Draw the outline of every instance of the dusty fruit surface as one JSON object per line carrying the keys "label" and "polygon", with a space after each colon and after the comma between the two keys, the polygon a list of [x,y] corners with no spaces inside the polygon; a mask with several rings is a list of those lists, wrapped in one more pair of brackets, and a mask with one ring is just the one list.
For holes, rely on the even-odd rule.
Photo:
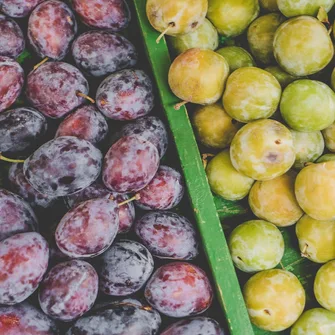
{"label": "dusty fruit surface", "polygon": [[277,109],[280,99],[282,90],[280,85],[276,78],[273,75],[266,71],[255,67],[244,67],[236,70],[229,76],[223,96],[223,105],[227,113],[233,118],[238,121],[246,123],[256,120],[270,117]]}
{"label": "dusty fruit surface", "polygon": [[197,235],[194,227],[188,219],[175,213],[162,211],[158,211],[156,212],[151,212],[138,219],[135,224],[135,232],[142,242],[155,257],[166,259],[185,260],[193,259],[199,254],[199,250]]}
{"label": "dusty fruit surface", "polygon": [[304,289],[296,276],[290,272],[279,269],[273,269],[260,272],[255,275],[248,280],[243,289],[244,298],[249,314],[251,320],[253,324],[262,329],[270,331],[282,331],[292,326],[298,319],[304,310],[306,297]]}
{"label": "dusty fruit surface", "polygon": [[278,81],[283,89],[291,83],[296,80],[300,79],[300,77],[293,76],[290,74],[284,71],[278,66],[269,66],[265,68],[265,70],[271,73]]}
{"label": "dusty fruit surface", "polygon": [[44,0],[28,0],[30,1],[24,0],[2,0],[0,4],[0,8],[4,14],[14,18],[20,18],[25,17],[30,14],[30,13],[37,5],[43,1]]}
{"label": "dusty fruit surface", "polygon": [[254,182],[254,180],[237,171],[232,164],[230,156],[229,150],[225,150],[217,155],[209,162],[207,167],[206,172],[209,184],[213,192],[228,200],[239,200],[244,198],[249,192]]}
{"label": "dusty fruit surface", "polygon": [[335,187],[334,183],[335,173],[335,161],[324,162],[310,165],[301,170],[296,179],[295,186],[295,192],[298,203],[305,213],[317,220],[330,220],[335,219],[335,209],[333,205],[335,200]]}
{"label": "dusty fruit surface", "polygon": [[210,307],[213,297],[213,292],[209,281],[204,271],[196,266],[192,264],[184,262],[168,263],[157,269],[147,284],[145,290],[145,296],[150,305],[165,315],[173,317],[183,317],[200,314]]}
{"label": "dusty fruit surface", "polygon": [[303,212],[299,206],[295,197],[294,188],[295,180],[297,175],[294,171],[290,171],[282,175],[271,180],[265,181],[257,181],[250,190],[249,197],[249,204],[252,211],[257,217],[268,221],[280,227],[290,226],[297,222],[303,214]]}
{"label": "dusty fruit surface", "polygon": [[263,119],[247,124],[238,131],[233,140],[230,149],[230,155],[233,166],[241,173],[256,180],[270,180],[283,174],[291,168],[295,160],[295,155],[293,142],[293,138],[288,128],[287,128],[279,122],[274,120]]}
{"label": "dusty fruit surface", "polygon": [[[216,0],[209,0],[208,5],[208,11],[207,15],[208,19],[212,22],[217,29],[220,34],[229,37],[234,37],[239,35],[243,33],[247,28],[252,21],[258,16],[259,12],[259,4],[257,0],[228,0],[224,1]],[[227,13],[234,13],[234,15],[227,15]]]}
{"label": "dusty fruit surface", "polygon": [[40,306],[44,313],[55,319],[67,322],[75,320],[86,312],[91,309],[97,297],[98,291],[98,276],[95,270],[89,263],[79,260],[70,260],[70,261],[58,264],[51,269],[47,274],[40,285],[38,298]]}
{"label": "dusty fruit surface", "polygon": [[194,127],[198,140],[204,145],[211,148],[219,149],[223,149],[230,145],[232,140],[239,128],[239,124],[232,119],[226,112],[220,102],[215,104],[206,106],[201,106],[197,107],[192,117],[192,123]]}
{"label": "dusty fruit surface", "polygon": [[223,92],[226,80],[229,74],[229,66],[225,59],[220,55],[211,50],[196,48],[195,49],[191,49],[178,56],[173,62],[169,70],[168,80],[171,89],[177,97],[184,101],[201,104],[212,104],[219,100]]}
{"label": "dusty fruit surface", "polygon": [[49,253],[49,248],[45,239],[39,234],[35,232],[27,232],[14,235],[0,242],[0,264],[2,265],[0,269],[0,304],[7,305],[13,305],[21,302],[28,298],[38,287],[48,267]]}
{"label": "dusty fruit surface", "polygon": [[333,59],[334,49],[332,42],[325,27],[321,22],[314,18],[309,16],[298,16],[300,17],[293,18],[283,23],[276,32],[274,40],[274,55],[279,65],[288,73],[295,76],[304,76],[313,74],[321,70]]}
{"label": "dusty fruit surface", "polygon": [[253,272],[271,269],[278,265],[282,258],[284,253],[284,241],[281,233],[276,226],[269,222],[261,220],[252,220],[243,223],[234,229],[229,238],[228,244],[233,261],[237,268],[245,272]]}
{"label": "dusty fruit surface", "polygon": [[324,138],[325,144],[328,150],[332,152],[335,152],[335,123],[332,123],[331,125],[322,131],[323,136]]}
{"label": "dusty fruit surface", "polygon": [[167,2],[163,0],[148,0],[146,4],[146,13],[151,25],[160,32],[164,32],[169,26],[169,30],[165,34],[174,36],[186,34],[194,31],[198,29],[204,21],[205,19],[208,7],[208,1],[204,0],[176,0],[171,2]]}
{"label": "dusty fruit surface", "polygon": [[335,220],[327,221],[319,221],[312,218],[305,214],[298,222],[296,226],[296,233],[299,243],[300,250],[302,254],[302,256],[307,258],[314,262],[319,263],[325,263],[335,258]]}
{"label": "dusty fruit surface", "polygon": [[328,13],[334,4],[334,0],[316,0],[312,1],[306,0],[299,1],[289,0],[277,0],[277,5],[279,10],[287,17],[291,17],[303,15],[317,16],[318,12],[321,6]]}
{"label": "dusty fruit surface", "polygon": [[280,108],[281,114],[285,121],[292,129],[303,132],[310,132],[322,130],[328,127],[334,122],[335,114],[335,93],[325,84],[319,81],[304,79],[295,81],[287,86],[283,92],[280,104]]}

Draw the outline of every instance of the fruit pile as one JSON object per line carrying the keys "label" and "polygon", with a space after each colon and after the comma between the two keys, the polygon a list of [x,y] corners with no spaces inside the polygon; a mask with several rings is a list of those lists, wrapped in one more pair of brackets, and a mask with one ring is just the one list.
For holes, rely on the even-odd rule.
{"label": "fruit pile", "polygon": [[[206,315],[198,316],[212,306],[213,290],[207,274],[192,261],[200,254],[199,239],[194,225],[175,209],[184,196],[184,181],[179,171],[162,163],[162,159],[168,148],[168,134],[164,123],[156,116],[150,115],[155,105],[153,82],[143,69],[134,69],[140,56],[131,40],[116,32],[126,29],[130,21],[130,9],[124,0],[74,0],[70,2],[55,0],[0,0],[0,74],[0,158],[8,163],[1,163],[1,172],[9,164],[8,175],[1,180],[0,201],[0,335],[115,335],[194,334],[195,330],[207,335],[224,335],[218,322]],[[32,50],[31,61],[26,57]]]}
{"label": "fruit pile", "polygon": [[[148,0],[146,10],[151,25],[161,33],[156,43],[165,35],[174,59],[169,71],[168,80],[171,90],[181,101],[175,109],[190,102],[190,117],[205,157],[214,156],[209,162],[205,161],[207,177],[213,193],[228,201],[247,199],[252,215],[232,231],[228,239],[229,247],[234,264],[240,271],[251,274],[243,288],[244,299],[253,325],[267,331],[282,331],[291,327],[290,335],[335,335],[335,229],[335,138],[335,109],[334,30],[331,24],[335,13],[334,0],[250,0],[246,1],[226,0],[201,0],[196,1],[174,0]],[[282,232],[295,224],[295,235],[302,257],[316,263],[322,264],[314,280],[314,294],[320,308],[310,309],[304,312],[306,300],[305,290],[296,275],[286,269],[281,262],[286,249]]]}

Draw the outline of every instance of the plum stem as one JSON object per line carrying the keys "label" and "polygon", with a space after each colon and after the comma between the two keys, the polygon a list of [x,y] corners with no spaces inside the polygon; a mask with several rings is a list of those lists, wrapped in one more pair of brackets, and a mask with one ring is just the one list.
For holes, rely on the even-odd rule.
{"label": "plum stem", "polygon": [[204,168],[206,169],[206,168],[208,164],[208,158],[216,156],[214,154],[206,153],[201,155]]}
{"label": "plum stem", "polygon": [[67,20],[69,24],[73,25],[73,22],[70,16],[67,16]]}
{"label": "plum stem", "polygon": [[176,110],[180,110],[180,108],[188,103],[188,101],[183,101],[179,103],[175,105],[174,106],[175,111]]}
{"label": "plum stem", "polygon": [[129,199],[122,202],[118,204],[118,207],[120,207],[126,204],[136,200],[140,200],[140,195],[138,194],[134,194],[136,195],[131,198],[129,198]]}
{"label": "plum stem", "polygon": [[35,70],[39,67],[45,63],[49,60],[49,57],[45,57],[44,59],[33,67],[33,70]]}
{"label": "plum stem", "polygon": [[286,270],[282,262],[280,261],[279,263],[282,269],[285,270]]}
{"label": "plum stem", "polygon": [[12,159],[5,157],[0,153],[0,160],[12,163],[24,163],[25,160],[13,159]]}
{"label": "plum stem", "polygon": [[77,91],[76,94],[78,97],[82,97],[94,104],[95,104],[95,100],[87,95],[79,91]]}
{"label": "plum stem", "polygon": [[304,257],[308,257],[307,248],[308,248],[308,244],[306,242],[305,244],[302,251],[301,252],[301,256]]}
{"label": "plum stem", "polygon": [[169,30],[175,26],[176,25],[172,22],[170,22],[168,26],[159,36],[156,40],[157,45],[160,41],[166,34]]}

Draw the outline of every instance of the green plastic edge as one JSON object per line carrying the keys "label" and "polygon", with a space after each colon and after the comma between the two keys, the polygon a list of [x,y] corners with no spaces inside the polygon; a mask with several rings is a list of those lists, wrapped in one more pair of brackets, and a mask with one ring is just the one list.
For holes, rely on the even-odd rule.
{"label": "green plastic edge", "polygon": [[207,180],[196,141],[187,112],[184,107],[177,111],[172,107],[180,101],[171,92],[168,85],[168,72],[171,61],[166,43],[163,38],[158,45],[155,39],[160,35],[151,26],[146,15],[146,0],[134,0],[137,15],[149,60],[153,70],[162,103],[174,138],[187,186],[190,199],[192,204],[204,247],[215,282],[218,298],[226,317],[231,335],[254,335],[242,294],[226,241]]}

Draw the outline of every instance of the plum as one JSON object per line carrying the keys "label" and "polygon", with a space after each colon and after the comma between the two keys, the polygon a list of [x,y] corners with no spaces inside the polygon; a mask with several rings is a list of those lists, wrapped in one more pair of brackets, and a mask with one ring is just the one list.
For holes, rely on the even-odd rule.
{"label": "plum", "polygon": [[48,267],[49,253],[48,245],[44,238],[39,234],[35,232],[27,232],[14,235],[0,242],[0,304],[9,305],[13,305],[22,302],[32,294],[36,290],[44,275]]}
{"label": "plum", "polygon": [[328,150],[332,152],[335,152],[335,122],[322,131],[322,133],[324,137],[325,144]]}
{"label": "plum", "polygon": [[18,18],[20,18],[28,16],[35,7],[44,0],[1,0],[0,4],[0,8],[2,12],[11,17]]}
{"label": "plum", "polygon": [[67,322],[75,320],[91,309],[97,297],[98,291],[98,275],[92,266],[87,262],[79,260],[72,260],[58,264],[51,269],[47,274],[40,286],[38,298],[40,306],[44,313],[55,319]]}
{"label": "plum", "polygon": [[0,56],[0,112],[1,112],[10,107],[16,100],[19,96],[23,87],[24,81],[24,72],[20,64],[8,57]]}
{"label": "plum", "polygon": [[312,1],[306,0],[302,0],[297,1],[291,0],[277,0],[277,5],[279,10],[287,17],[292,17],[296,16],[305,15],[316,16],[321,6],[326,12],[330,11],[334,4],[334,0],[316,0]]}
{"label": "plum", "polygon": [[320,157],[316,162],[319,163],[330,161],[331,161],[335,160],[335,154],[331,153],[329,154],[325,154]]}
{"label": "plum", "polygon": [[293,137],[290,131],[283,125],[279,121],[264,119],[255,121],[244,126],[238,131],[233,140],[230,149],[230,156],[233,166],[240,172],[251,178],[258,180],[270,180],[283,174],[291,168],[295,161],[295,154],[293,142]]}
{"label": "plum", "polygon": [[137,62],[137,53],[133,44],[123,36],[105,31],[90,31],[80,35],[72,44],[72,54],[76,64],[83,71],[94,77],[101,77],[126,68],[133,67]]}
{"label": "plum", "polygon": [[287,86],[283,92],[280,104],[280,108],[281,114],[286,123],[293,129],[302,132],[310,132],[322,130],[328,127],[334,122],[335,114],[335,93],[325,84],[319,81],[305,79],[301,79],[295,81]]}
{"label": "plum", "polygon": [[87,105],[80,107],[69,115],[60,123],[56,133],[54,137],[67,136],[74,136],[88,141],[95,145],[99,144],[106,137],[108,133],[108,125],[106,120],[103,115],[99,112],[95,106],[91,105]]}
{"label": "plum", "polygon": [[117,296],[126,296],[134,293],[141,289],[145,284],[154,270],[154,262],[151,254],[147,248],[141,244],[137,242],[129,240],[120,240],[112,245],[99,259],[99,268],[98,272],[100,281],[100,290],[108,295]]}
{"label": "plum", "polygon": [[14,306],[10,306],[0,307],[0,334],[5,335],[59,335],[60,333],[54,321],[52,320],[38,309],[26,302]]}
{"label": "plum", "polygon": [[152,179],[148,185],[137,193],[139,199],[135,202],[138,207],[145,210],[167,210],[177,206],[180,202],[184,194],[184,182],[181,174],[176,170],[170,167],[163,165],[161,165],[153,179]]}
{"label": "plum", "polygon": [[331,80],[330,85],[333,90],[335,90],[335,68],[334,68],[331,75]]}
{"label": "plum", "polygon": [[155,257],[166,259],[185,260],[193,259],[199,254],[197,235],[194,227],[188,219],[175,213],[162,211],[146,213],[143,217],[136,221],[135,228],[135,232],[142,242],[150,251]]}
{"label": "plum", "polygon": [[209,0],[208,3],[208,11],[207,15],[208,19],[212,22],[217,29],[220,34],[229,37],[234,37],[239,35],[243,33],[247,28],[252,21],[258,16],[259,12],[259,5],[258,0]]}
{"label": "plum", "polygon": [[[25,41],[23,33],[19,25],[13,20],[5,16],[0,14],[0,29],[1,33],[0,40],[0,56],[4,56],[13,58],[17,58],[21,54],[25,47]],[[1,9],[1,3],[0,6]]]}
{"label": "plum", "polygon": [[26,179],[36,190],[43,194],[51,196],[65,196],[82,190],[94,182],[98,178],[101,169],[102,153],[88,141],[69,136],[65,136],[57,138],[46,143],[33,153],[29,158],[25,160],[23,168]]}
{"label": "plum", "polygon": [[213,292],[208,278],[203,270],[192,264],[184,262],[169,263],[157,269],[147,284],[145,290],[145,296],[150,305],[163,314],[172,317],[178,317],[178,318],[200,314],[210,307],[213,297]]}
{"label": "plum", "polygon": [[61,252],[72,258],[92,258],[102,253],[108,249],[114,240],[119,228],[119,220],[117,206],[114,201],[107,199],[92,199],[81,203],[66,213],[58,225],[55,234],[56,243]]}
{"label": "plum", "polygon": [[226,80],[229,74],[229,66],[225,59],[220,55],[211,50],[202,49],[198,48],[194,48],[186,51],[177,57],[173,62],[169,70],[168,79],[170,87],[174,94],[183,101],[201,104],[212,104],[219,100],[223,92]]}
{"label": "plum", "polygon": [[1,153],[16,153],[14,154],[30,151],[36,147],[43,138],[47,130],[47,121],[43,114],[32,108],[27,107],[15,108],[17,109],[8,110],[0,114],[0,139],[1,137],[0,150]]}
{"label": "plum", "polygon": [[257,181],[253,186],[249,194],[249,204],[251,209],[255,216],[268,221],[280,227],[284,227],[292,225],[298,221],[304,213],[299,206],[295,197],[294,188],[295,181],[297,174],[293,171],[288,171],[288,172],[271,180],[263,181]]}
{"label": "plum", "polygon": [[206,170],[208,181],[212,191],[216,194],[227,200],[239,200],[244,198],[249,192],[254,182],[254,180],[237,171],[233,166],[230,157],[229,150],[225,150],[216,155],[208,164]]}
{"label": "plum", "polygon": [[255,67],[243,67],[236,70],[229,76],[223,96],[223,105],[227,113],[236,120],[245,123],[260,119],[267,118],[273,115],[279,105],[282,90],[280,85],[276,78],[273,75],[266,71]]}
{"label": "plum", "polygon": [[296,80],[300,79],[302,77],[297,77],[290,74],[286,72],[278,66],[269,66],[265,68],[265,70],[272,74],[278,81],[283,89],[287,87],[289,84]]}
{"label": "plum", "polygon": [[159,166],[159,154],[157,148],[150,142],[136,135],[132,135],[123,137],[112,146],[107,153],[104,159],[104,163],[102,175],[103,181],[106,187],[115,192],[122,193],[137,192],[145,187],[154,178]]}
{"label": "plum", "polygon": [[2,214],[0,217],[0,241],[15,234],[24,232],[35,231],[38,229],[37,219],[33,211],[29,205],[19,196],[15,194],[4,189],[0,189],[0,211]]}
{"label": "plum", "polygon": [[325,27],[321,22],[314,18],[309,16],[298,16],[283,23],[276,31],[274,41],[274,55],[278,63],[283,70],[294,76],[304,76],[313,74],[323,69],[331,60],[334,54],[334,48],[331,40]]}
{"label": "plum", "polygon": [[99,109],[105,116],[111,119],[123,121],[128,120],[133,120],[146,115],[154,108],[154,101],[153,86],[150,78],[143,70],[137,70],[125,69],[110,75],[102,82],[98,88],[96,96],[96,102]]}
{"label": "plum", "polygon": [[278,11],[278,9],[277,0],[259,0],[259,1],[261,8],[270,12],[274,12]]}
{"label": "plum", "polygon": [[239,126],[226,112],[221,103],[216,103],[216,104],[205,106],[201,106],[197,107],[192,117],[192,123],[194,127],[198,140],[204,145],[211,148],[219,149],[223,149],[229,146],[232,140],[239,128]]}
{"label": "plum", "polygon": [[46,116],[53,118],[59,118],[64,116],[82,104],[85,100],[79,93],[86,95],[89,90],[88,82],[79,70],[72,65],[62,62],[49,62],[39,66],[36,70],[29,73],[27,80],[26,93],[28,100],[32,105],[34,107]]}
{"label": "plum", "polygon": [[128,26],[131,16],[129,8],[126,1],[122,0],[71,0],[73,8],[79,16],[84,23],[89,26],[94,28],[105,29],[116,32],[126,28]]}
{"label": "plum", "polygon": [[292,326],[298,319],[304,310],[306,298],[304,289],[296,276],[290,272],[279,269],[272,269],[257,273],[248,280],[243,289],[244,298],[252,323],[263,330],[272,331],[282,331]]}

